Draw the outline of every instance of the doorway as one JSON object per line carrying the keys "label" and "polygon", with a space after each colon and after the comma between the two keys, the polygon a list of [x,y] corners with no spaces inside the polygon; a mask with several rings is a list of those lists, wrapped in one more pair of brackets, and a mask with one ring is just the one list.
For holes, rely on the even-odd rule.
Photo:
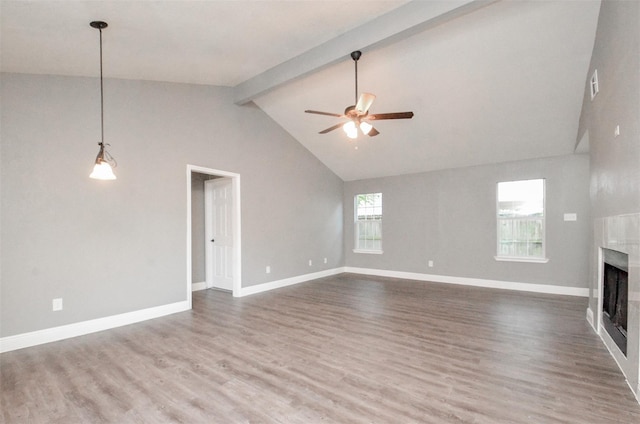
{"label": "doorway", "polygon": [[[202,239],[204,244],[202,251],[206,250],[207,244],[215,245],[217,241],[220,246],[224,246],[224,255],[220,255],[221,251],[217,252],[224,263],[217,263],[211,264],[211,257],[206,260],[207,254],[202,253],[205,263],[204,269],[211,269],[216,273],[222,273],[225,277],[225,287],[215,285],[221,282],[213,283],[206,277],[206,287],[222,288],[232,291],[233,297],[239,297],[241,293],[241,242],[240,197],[240,174],[192,165],[187,165],[187,297],[190,308],[192,301],[192,292],[194,288],[194,250],[196,263],[200,254],[198,240]],[[193,213],[194,197],[199,196],[204,196],[205,191],[204,184],[209,181],[225,186],[227,204],[223,206],[226,217],[225,233],[223,239],[205,233],[204,223],[193,222]],[[194,191],[194,184],[198,186],[198,181],[203,181],[202,190]],[[205,216],[204,220],[209,220],[212,225],[216,226],[214,217]],[[197,248],[192,245],[195,239]],[[215,187],[215,183],[211,187]]]}

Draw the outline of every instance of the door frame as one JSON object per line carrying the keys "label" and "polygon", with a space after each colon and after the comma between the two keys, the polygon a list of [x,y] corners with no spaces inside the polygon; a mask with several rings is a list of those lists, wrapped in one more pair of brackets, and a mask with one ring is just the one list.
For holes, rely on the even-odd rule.
{"label": "door frame", "polygon": [[188,307],[192,307],[192,215],[192,173],[199,173],[214,176],[231,178],[232,184],[232,219],[233,243],[232,256],[233,288],[232,292],[234,297],[241,297],[241,212],[240,189],[240,174],[193,165],[188,164],[186,169],[187,199],[187,263],[187,270],[186,287]]}

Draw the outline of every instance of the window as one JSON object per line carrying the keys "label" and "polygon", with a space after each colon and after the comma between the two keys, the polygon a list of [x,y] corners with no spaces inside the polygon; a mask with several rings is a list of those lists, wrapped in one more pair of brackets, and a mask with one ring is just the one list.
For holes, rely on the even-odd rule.
{"label": "window", "polygon": [[531,262],[546,262],[544,241],[545,227],[545,208],[544,201],[545,183],[544,179],[503,182],[497,184],[497,260],[507,260]]}
{"label": "window", "polygon": [[355,247],[354,252],[363,253],[382,253],[382,193],[371,193],[367,194],[359,194],[355,196]]}

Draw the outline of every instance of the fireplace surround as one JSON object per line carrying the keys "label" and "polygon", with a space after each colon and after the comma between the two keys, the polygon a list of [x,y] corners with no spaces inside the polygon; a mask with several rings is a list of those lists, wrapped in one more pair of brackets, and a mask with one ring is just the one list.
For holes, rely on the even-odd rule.
{"label": "fireplace surround", "polygon": [[[587,313],[587,318],[617,363],[624,375],[630,387],[640,403],[640,213],[634,213],[598,218],[594,218],[594,224],[592,244],[593,257],[591,275],[592,286]],[[611,335],[605,319],[605,294],[604,283],[606,270],[605,257],[607,262],[613,262],[614,267],[625,270],[625,262],[628,269],[627,280],[627,299],[626,348],[624,352]],[[608,251],[616,251],[624,256],[614,255],[613,259],[609,258]],[[616,296],[615,304],[620,301]],[[617,329],[613,333],[621,332]]]}

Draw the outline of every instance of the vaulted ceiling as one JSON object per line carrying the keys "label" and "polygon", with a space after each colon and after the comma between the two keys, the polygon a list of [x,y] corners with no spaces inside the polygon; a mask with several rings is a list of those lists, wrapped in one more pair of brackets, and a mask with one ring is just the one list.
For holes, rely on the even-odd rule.
{"label": "vaulted ceiling", "polygon": [[[104,32],[105,77],[233,86],[238,106],[252,101],[344,180],[351,180],[574,153],[580,111],[600,5],[600,0],[566,1],[457,0],[439,1],[86,1],[0,1],[1,71],[6,72],[87,76],[98,76],[98,32],[87,25],[92,20],[106,20],[110,25]],[[337,118],[303,113],[305,108],[340,113],[354,102],[354,65],[348,53],[358,49],[364,53],[358,64],[358,91],[374,93],[377,97],[370,112],[414,111],[412,120],[375,122],[381,135],[350,140],[340,129],[321,136],[318,131],[341,121]]]}

